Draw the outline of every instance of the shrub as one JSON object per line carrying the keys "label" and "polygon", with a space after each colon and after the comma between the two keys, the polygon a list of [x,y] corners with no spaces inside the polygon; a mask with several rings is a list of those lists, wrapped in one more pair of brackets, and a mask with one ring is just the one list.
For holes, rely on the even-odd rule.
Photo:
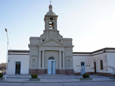
{"label": "shrub", "polygon": [[36,74],[31,74],[31,78],[37,78],[39,76]]}
{"label": "shrub", "polygon": [[84,79],[85,78],[89,78],[89,74],[86,73],[82,75]]}
{"label": "shrub", "polygon": [[115,77],[115,73],[113,76]]}
{"label": "shrub", "polygon": [[0,78],[4,77],[3,76],[2,72],[1,74],[0,72]]}

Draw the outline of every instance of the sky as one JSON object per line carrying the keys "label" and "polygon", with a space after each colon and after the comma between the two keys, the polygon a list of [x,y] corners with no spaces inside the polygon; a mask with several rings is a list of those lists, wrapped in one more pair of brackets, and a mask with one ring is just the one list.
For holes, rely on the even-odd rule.
{"label": "sky", "polygon": [[[115,0],[52,0],[53,10],[58,16],[58,31],[59,29],[61,35],[65,38],[72,38],[73,40],[73,46],[74,44],[73,52],[90,52],[98,50],[106,47],[110,47],[115,48],[115,38],[114,40],[115,34]],[[29,38],[32,36],[34,37],[38,37],[42,34],[44,29],[45,29],[44,24],[44,15],[48,12],[49,0],[0,0],[0,63],[5,62],[6,62],[7,52],[7,38],[5,30],[6,27],[8,29],[9,45],[8,49],[15,50],[29,50],[28,46],[29,42]]]}

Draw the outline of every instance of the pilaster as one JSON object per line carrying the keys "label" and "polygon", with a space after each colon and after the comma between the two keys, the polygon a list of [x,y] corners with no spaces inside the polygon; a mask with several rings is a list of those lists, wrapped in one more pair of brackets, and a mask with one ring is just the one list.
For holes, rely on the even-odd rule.
{"label": "pilaster", "polygon": [[42,50],[42,69],[44,69],[44,63],[45,65],[44,60],[44,50]]}
{"label": "pilaster", "polygon": [[41,67],[41,50],[39,50],[39,70]]}
{"label": "pilaster", "polygon": [[63,68],[61,66],[61,51],[59,49],[59,69]]}

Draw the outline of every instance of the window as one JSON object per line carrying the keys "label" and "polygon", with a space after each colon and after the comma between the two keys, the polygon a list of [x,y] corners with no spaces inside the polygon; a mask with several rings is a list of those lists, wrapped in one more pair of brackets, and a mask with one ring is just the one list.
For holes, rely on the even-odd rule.
{"label": "window", "polygon": [[54,60],[54,58],[52,57],[50,57],[49,60]]}
{"label": "window", "polygon": [[42,67],[42,54],[43,54],[41,50],[41,69]]}
{"label": "window", "polygon": [[49,29],[53,29],[54,24],[51,20],[49,23]]}
{"label": "window", "polygon": [[63,56],[63,51],[61,51],[61,66],[63,69],[63,59],[64,61]]}
{"label": "window", "polygon": [[51,20],[53,20],[52,16],[50,19]]}
{"label": "window", "polygon": [[42,41],[44,42],[46,40],[43,39]]}
{"label": "window", "polygon": [[100,69],[103,70],[103,60],[100,60]]}
{"label": "window", "polygon": [[70,68],[70,59],[68,59],[67,62],[67,68]]}
{"label": "window", "polygon": [[51,26],[53,26],[53,22],[50,21],[49,24],[49,26],[53,27]]}
{"label": "window", "polygon": [[33,59],[32,62],[32,67],[35,67],[35,59]]}
{"label": "window", "polygon": [[61,40],[58,41],[61,42]]}
{"label": "window", "polygon": [[81,66],[84,66],[84,62],[81,62]]}

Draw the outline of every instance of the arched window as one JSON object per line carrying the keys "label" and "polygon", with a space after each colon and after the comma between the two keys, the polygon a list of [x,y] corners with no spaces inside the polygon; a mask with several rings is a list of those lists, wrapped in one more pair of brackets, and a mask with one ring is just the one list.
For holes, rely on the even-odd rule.
{"label": "arched window", "polygon": [[50,57],[49,60],[54,60],[54,58],[52,57]]}
{"label": "arched window", "polygon": [[32,59],[32,67],[35,67],[35,59]]}
{"label": "arched window", "polygon": [[70,68],[70,59],[67,59],[67,68]]}

